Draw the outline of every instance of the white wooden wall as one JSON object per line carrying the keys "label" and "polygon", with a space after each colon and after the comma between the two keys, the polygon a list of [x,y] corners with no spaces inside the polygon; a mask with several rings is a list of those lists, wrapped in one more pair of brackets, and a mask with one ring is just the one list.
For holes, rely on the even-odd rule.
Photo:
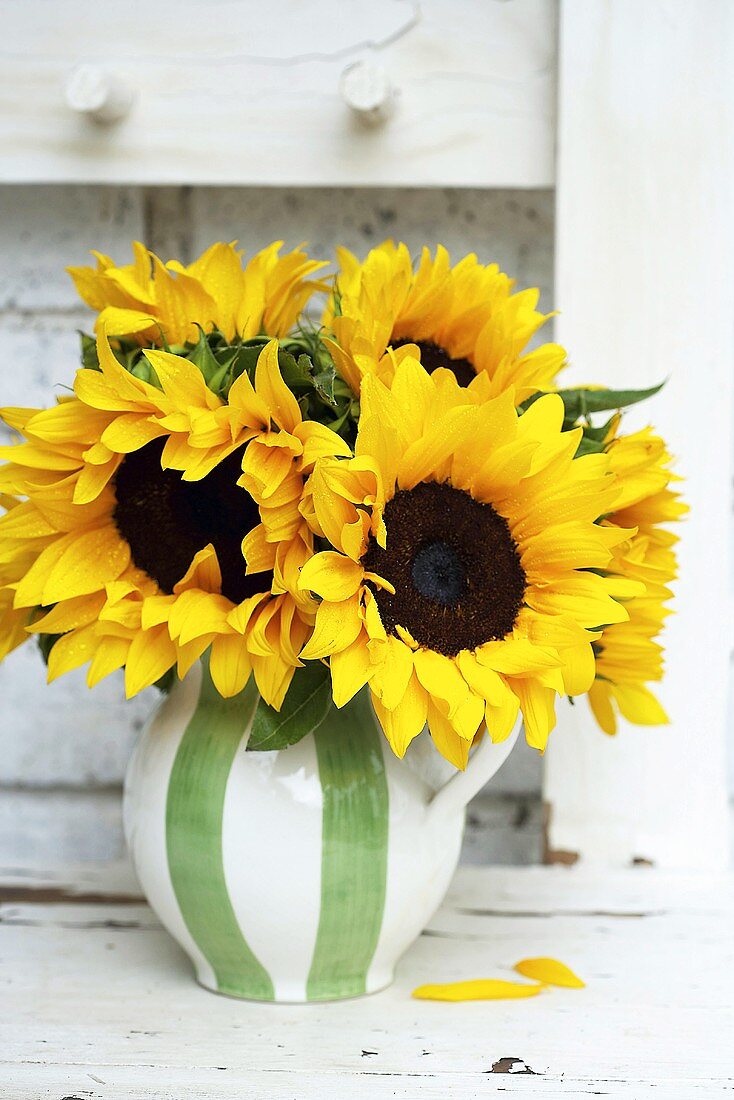
{"label": "white wooden wall", "polygon": [[643,859],[668,866],[722,867],[729,859],[726,793],[727,690],[732,632],[730,543],[734,276],[734,6],[724,0],[680,0],[642,4],[635,0],[564,0],[560,27],[556,271],[559,338],[571,349],[575,382],[601,378],[613,386],[646,386],[669,376],[665,391],[633,419],[655,421],[677,455],[692,513],[682,529],[676,611],[666,631],[667,673],[661,694],[672,724],[659,730],[624,726],[615,741],[598,737],[582,707],[567,715],[548,752],[545,787],[550,810],[549,846],[587,859],[620,862]]}
{"label": "white wooden wall", "polygon": [[[0,84],[0,389],[1,403],[45,401],[76,360],[74,329],[86,323],[61,269],[94,246],[123,257],[131,237],[142,237],[165,254],[188,258],[218,237],[257,247],[278,235],[328,255],[339,241],[361,252],[388,235],[404,237],[412,247],[443,240],[457,255],[472,248],[543,291],[543,306],[559,306],[558,334],[572,351],[571,380],[643,385],[671,373],[671,384],[649,413],[680,454],[693,514],[685,529],[678,614],[668,634],[669,674],[664,696],[674,722],[667,730],[623,730],[615,741],[603,738],[580,707],[562,722],[546,758],[549,848],[573,858],[624,864],[635,858],[673,865],[719,865],[726,859],[725,700],[728,666],[728,515],[730,510],[732,330],[732,5],[725,0],[560,0],[560,70],[556,63],[557,7],[553,0],[377,0],[369,6],[347,0],[273,0],[265,6],[252,0],[84,4],[79,0],[12,0],[4,6],[4,61]],[[0,668],[0,863],[45,851],[69,859],[115,856],[119,846],[118,787],[134,733],[153,701],[149,696],[125,709],[115,682],[88,696],[76,678],[43,693],[34,657],[21,653]],[[467,858],[529,858],[514,822],[531,822],[533,854],[540,851],[540,763],[522,749],[494,789],[521,795],[517,803],[476,805]],[[68,79],[81,64],[99,65],[133,95],[130,111],[107,126],[68,106]],[[358,93],[388,84],[390,107],[373,126],[350,107],[340,87],[346,68],[367,65]],[[556,289],[552,287],[553,197],[546,189],[557,181],[557,194]]]}

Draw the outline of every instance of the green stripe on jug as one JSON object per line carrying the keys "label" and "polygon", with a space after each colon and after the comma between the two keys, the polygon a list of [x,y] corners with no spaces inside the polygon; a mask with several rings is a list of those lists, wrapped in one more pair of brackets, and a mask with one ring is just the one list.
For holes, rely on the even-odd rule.
{"label": "green stripe on jug", "polygon": [[202,661],[202,681],[198,703],[185,731],[175,758],[169,781],[166,810],[166,838],[168,863],[172,884],[183,919],[194,940],[212,968],[220,991],[258,1000],[274,1000],[274,989],[270,976],[248,946],[237,921],[228,892],[223,865],[222,822],[226,786],[235,755],[252,718],[259,697],[252,678],[241,694],[231,699],[222,699],[212,683],[207,661]]}
{"label": "green stripe on jug", "polygon": [[341,710],[333,708],[314,734],[323,797],[321,907],[317,938],[307,985],[308,1000],[321,1000],[357,995],[365,992],[367,975],[376,948],[383,918],[386,892],[388,839],[388,789],[381,736],[372,709],[367,688]]}

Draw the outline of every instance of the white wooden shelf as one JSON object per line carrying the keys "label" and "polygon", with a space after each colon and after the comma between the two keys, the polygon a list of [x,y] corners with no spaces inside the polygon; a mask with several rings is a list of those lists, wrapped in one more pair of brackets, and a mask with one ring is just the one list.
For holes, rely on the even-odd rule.
{"label": "white wooden shelf", "polygon": [[306,4],[293,0],[190,0],[184,5],[165,0],[111,0],[91,6],[83,0],[24,0],[4,10],[3,78],[0,82],[0,182],[61,182],[308,185],[539,187],[551,185],[554,177],[556,0],[515,0],[478,4],[471,0],[371,0],[321,0]]}
{"label": "white wooden shelf", "polygon": [[[318,1006],[256,1005],[213,995],[195,985],[186,959],[138,896],[127,869],[57,868],[51,873],[21,870],[5,875],[0,912],[0,1092],[4,1100],[74,1097],[86,1100],[280,1100],[416,1098],[475,1098],[499,1092],[562,1100],[598,1095],[656,1100],[709,1100],[734,1090],[734,1067],[731,1060],[734,884],[731,877],[669,875],[645,868],[604,874],[580,868],[461,869],[445,905],[401,963],[394,987],[374,997]],[[422,982],[511,974],[509,967],[522,957],[546,954],[561,958],[588,980],[586,991],[549,990],[531,1001],[445,1004],[412,1001],[409,991]]]}

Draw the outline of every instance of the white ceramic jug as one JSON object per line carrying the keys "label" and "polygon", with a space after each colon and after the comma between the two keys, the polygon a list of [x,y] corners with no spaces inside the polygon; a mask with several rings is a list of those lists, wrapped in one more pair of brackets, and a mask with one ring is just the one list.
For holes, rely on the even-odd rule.
{"label": "white ceramic jug", "polygon": [[506,741],[495,746],[486,736],[472,754],[466,772],[458,773],[438,755],[425,731],[412,745],[403,761],[396,759],[378,726],[366,690],[339,712],[334,707],[318,729],[284,751],[247,752],[247,740],[257,697],[251,684],[235,699],[223,700],[214,689],[205,666],[200,665],[164,699],[141,738],[126,778],[124,812],[127,840],[143,890],[162,923],[192,958],[199,982],[214,991],[256,1000],[292,1002],[328,1000],[378,991],[392,982],[396,962],[423,929],[443,898],[458,862],[466,804],[504,762],[516,740],[520,723]]}

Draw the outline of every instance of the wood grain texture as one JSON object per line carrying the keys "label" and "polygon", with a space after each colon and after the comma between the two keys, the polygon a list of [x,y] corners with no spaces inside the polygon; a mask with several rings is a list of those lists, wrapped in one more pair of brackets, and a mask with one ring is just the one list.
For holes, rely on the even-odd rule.
{"label": "wood grain texture", "polygon": [[[728,1041],[734,1021],[730,993],[734,948],[729,931],[734,910],[734,883],[726,876],[670,875],[644,869],[604,875],[577,869],[475,870],[461,869],[445,904],[400,965],[396,985],[381,994],[338,1004],[267,1007],[215,996],[195,986],[183,955],[144,905],[10,904],[0,907],[0,948],[4,995],[0,1001],[0,1086],[4,1100],[27,1100],[28,1096],[185,1100],[248,1100],[355,1096],[360,1100],[421,1097],[464,1100],[499,1091],[553,1099],[600,1095],[685,1100],[730,1095],[734,1082]],[[410,1000],[410,991],[422,982],[512,976],[511,965],[523,957],[549,954],[564,960],[589,983],[585,991],[552,989],[529,1001],[445,1005]],[[507,1072],[523,1063],[534,1073]]]}
{"label": "wood grain texture", "polygon": [[[2,52],[4,77],[0,92],[1,181],[283,184],[546,186],[553,181],[555,33],[555,0],[487,0],[427,0],[419,5],[408,0],[324,0],[306,5],[290,0],[273,0],[265,6],[252,0],[194,0],[182,9],[170,0],[131,3],[115,0],[90,7],[79,0],[51,6],[43,0],[28,0],[7,8]],[[107,66],[135,92],[131,114],[115,125],[103,126],[73,112],[64,100],[64,82],[79,62]],[[397,109],[385,126],[361,126],[339,94],[339,80],[346,66],[372,59],[385,67],[398,93]]]}
{"label": "wood grain texture", "polygon": [[731,643],[728,594],[731,481],[731,438],[734,272],[734,6],[716,0],[637,3],[633,0],[563,0],[561,11],[556,270],[557,335],[573,357],[569,383],[602,379],[611,386],[646,386],[668,377],[665,391],[628,420],[634,428],[652,420],[677,456],[691,515],[681,527],[680,570],[674,614],[664,634],[668,667],[660,695],[672,721],[668,728],[623,728],[612,741],[597,731],[585,704],[566,710],[548,750],[544,787],[550,807],[549,847],[618,865],[640,857],[669,867],[723,867],[728,861],[726,790],[727,689]]}

